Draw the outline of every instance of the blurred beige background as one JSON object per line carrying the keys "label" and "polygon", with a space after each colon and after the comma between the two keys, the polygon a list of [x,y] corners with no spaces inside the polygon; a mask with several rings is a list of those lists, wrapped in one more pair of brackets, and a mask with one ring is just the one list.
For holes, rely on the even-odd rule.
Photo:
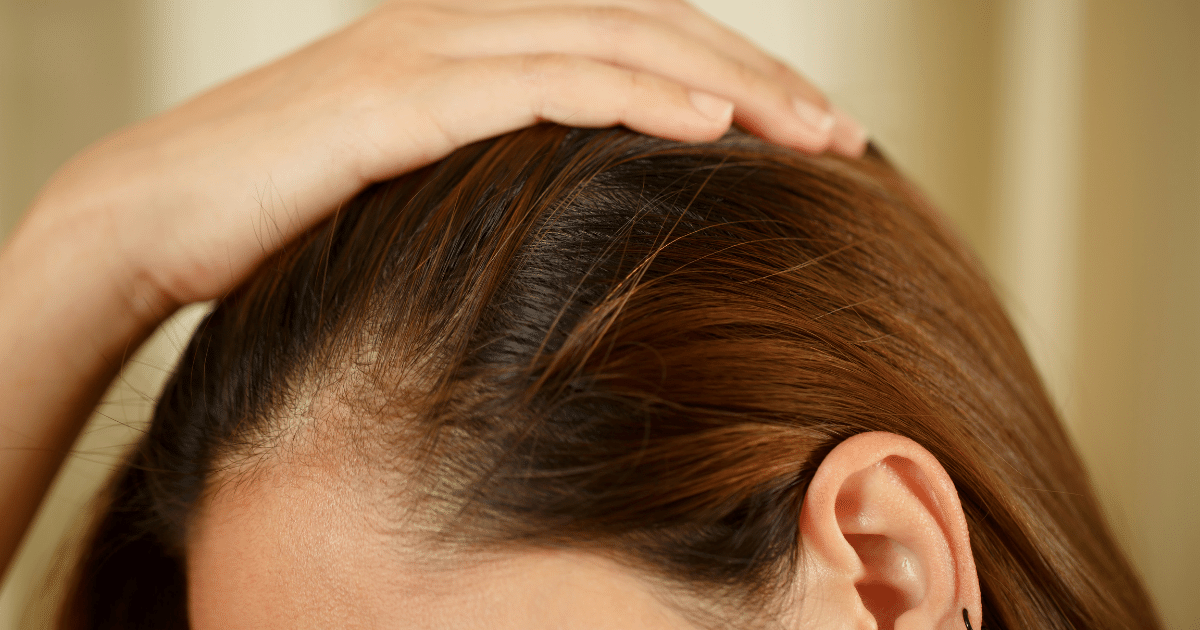
{"label": "blurred beige background", "polygon": [[[1169,629],[1200,630],[1200,386],[1200,36],[1200,3],[1162,0],[1012,0],[992,3],[949,0],[697,0],[697,4],[808,73],[838,103],[868,124],[877,140],[957,223],[994,274],[1094,476],[1110,519],[1161,608]],[[346,23],[375,3],[365,0],[0,0],[0,236],[7,234],[41,184],[71,154],[113,129],[155,112]],[[20,627],[23,605],[53,569],[56,547],[126,444],[133,440],[190,329],[204,308],[187,309],[145,345],[112,388],[58,480],[0,594],[0,630]]]}

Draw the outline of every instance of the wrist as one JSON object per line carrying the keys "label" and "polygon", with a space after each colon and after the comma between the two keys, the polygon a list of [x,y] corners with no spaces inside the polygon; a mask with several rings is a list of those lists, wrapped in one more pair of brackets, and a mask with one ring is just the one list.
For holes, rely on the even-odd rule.
{"label": "wrist", "polygon": [[0,250],[0,309],[9,325],[21,327],[52,327],[55,333],[85,335],[97,349],[107,351],[148,335],[176,309],[156,287],[148,274],[127,255],[111,225],[104,225],[111,213],[74,206],[59,196],[51,197],[43,195]]}
{"label": "wrist", "polygon": [[158,308],[133,308],[140,289],[96,226],[74,222],[67,206],[37,204],[0,249],[0,409],[0,446],[6,453],[0,460],[0,496],[4,497],[5,516],[0,527],[0,573],[10,558],[65,456],[112,379],[165,314]]}

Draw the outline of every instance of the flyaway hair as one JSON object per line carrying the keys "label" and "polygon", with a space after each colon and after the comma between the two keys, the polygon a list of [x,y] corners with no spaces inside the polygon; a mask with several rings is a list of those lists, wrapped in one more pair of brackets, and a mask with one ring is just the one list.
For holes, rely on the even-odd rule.
{"label": "flyaway hair", "polygon": [[57,627],[79,629],[187,627],[183,557],[189,524],[213,487],[247,477],[270,458],[334,457],[395,481],[394,501],[377,506],[395,522],[398,543],[431,563],[486,549],[573,548],[604,554],[656,580],[700,626],[770,628],[799,561],[799,512],[808,483],[827,452],[850,435],[884,430],[912,438],[938,458],[959,490],[981,583],[986,625],[992,630],[1158,628],[1153,607],[1102,518],[1090,482],[1022,345],[977,263],[941,217],[874,148],[861,160],[799,154],[734,131],[715,143],[681,144],[617,129],[588,130],[542,125],[465,147],[430,167],[368,188],[261,268],[249,282],[219,302],[192,338],[155,408],[152,426],[110,487]]}

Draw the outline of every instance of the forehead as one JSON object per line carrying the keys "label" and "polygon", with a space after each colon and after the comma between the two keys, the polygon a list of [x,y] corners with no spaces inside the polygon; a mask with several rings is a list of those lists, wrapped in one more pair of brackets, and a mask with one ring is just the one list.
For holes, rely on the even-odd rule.
{"label": "forehead", "polygon": [[211,496],[192,533],[187,552],[189,615],[193,630],[344,628],[414,629],[418,628],[520,630],[693,630],[678,613],[657,599],[649,587],[631,572],[603,558],[581,552],[519,552],[439,572],[416,564],[411,557],[398,552],[397,536],[378,526],[367,494],[334,476],[316,470],[282,466],[256,476],[252,482],[227,484]]}

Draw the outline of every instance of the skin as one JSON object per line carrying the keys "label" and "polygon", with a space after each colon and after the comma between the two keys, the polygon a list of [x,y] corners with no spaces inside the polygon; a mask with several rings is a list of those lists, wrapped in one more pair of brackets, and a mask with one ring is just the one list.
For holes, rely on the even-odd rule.
{"label": "skin", "polygon": [[[515,551],[458,557],[431,565],[400,541],[374,506],[389,504],[372,495],[379,482],[310,463],[321,459],[300,457],[266,464],[249,481],[221,484],[208,499],[192,531],[187,554],[190,622],[194,630],[289,629],[321,628],[555,630],[697,630],[680,609],[631,569],[583,551]],[[914,630],[964,628],[961,613],[965,607],[979,628],[980,592],[965,519],[952,482],[938,461],[917,443],[894,434],[877,432],[858,435],[843,442],[823,460],[805,497],[800,519],[804,561],[786,599],[779,627],[789,629],[848,628]]]}
{"label": "skin", "polygon": [[[145,121],[113,133],[77,154],[47,182],[0,253],[0,456],[0,566],[7,567],[47,488],[97,401],[133,350],[180,306],[223,296],[251,274],[259,263],[369,184],[429,164],[465,144],[546,120],[585,128],[618,125],[681,141],[715,140],[734,122],[764,138],[803,151],[861,155],[867,135],[860,125],[830,106],[804,78],[680,0],[391,0],[344,29]],[[308,473],[284,469],[213,496],[189,545],[190,612],[197,628],[350,627],[407,628],[684,628],[682,620],[633,573],[597,558],[567,553],[524,553],[436,573],[387,551],[396,544],[371,528],[366,500]],[[941,467],[905,445],[859,450],[821,465],[830,472],[802,522],[807,560],[789,625],[876,628],[880,606],[854,586],[866,575],[900,575],[907,605],[895,628],[951,627],[957,606],[979,611],[978,589],[960,509]],[[857,550],[842,533],[841,493],[890,496],[892,519],[859,518],[859,526],[889,522],[896,544]],[[934,504],[904,499],[907,488],[927,485],[948,494]],[[893,455],[918,461],[921,474],[882,474]],[[894,570],[900,555],[923,568],[915,573]]]}
{"label": "skin", "polygon": [[284,465],[250,482],[229,485],[212,497],[188,544],[189,619],[194,630],[349,628],[470,630],[484,627],[497,630],[692,630],[692,626],[654,595],[648,584],[615,563],[587,553],[530,551],[463,558],[452,566],[427,567],[402,552],[396,533],[385,531],[362,484],[346,483],[343,477],[306,467],[302,473]]}
{"label": "skin", "polygon": [[248,276],[261,261],[371,183],[426,165],[466,144],[544,120],[591,128],[622,124],[638,131],[684,141],[714,140],[735,121],[769,139],[810,153],[832,148],[852,156],[862,151],[865,134],[859,125],[835,111],[805,79],[680,0],[390,0],[357,22],[292,54],[217,87],[173,109],[105,137],[69,160],[45,185],[0,252],[0,408],[7,410],[0,418],[0,566],[7,567],[46,490],[91,411],[128,356],[179,306],[222,296]]}

